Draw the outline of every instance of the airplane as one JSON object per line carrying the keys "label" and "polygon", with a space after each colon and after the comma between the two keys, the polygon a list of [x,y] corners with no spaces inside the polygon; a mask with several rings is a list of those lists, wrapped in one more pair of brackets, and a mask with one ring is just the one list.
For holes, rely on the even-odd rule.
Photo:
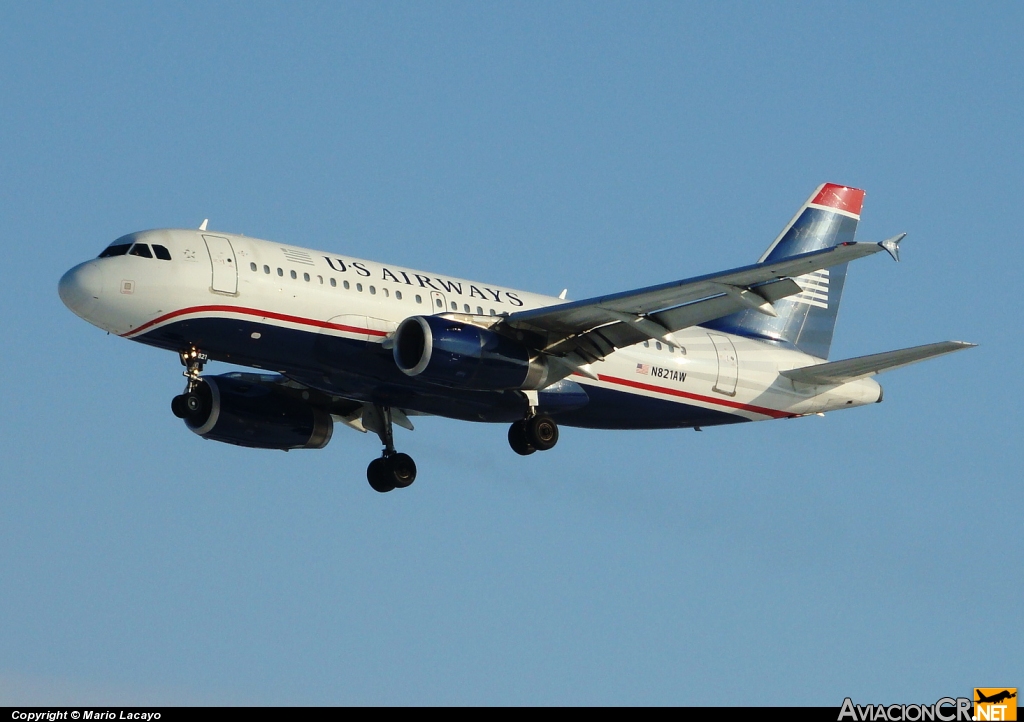
{"label": "airplane", "polygon": [[976,690],[978,696],[977,703],[986,703],[997,704],[1016,697],[1016,692],[1011,693],[1009,690],[1003,690],[991,696],[984,695],[980,690]]}
{"label": "airplane", "polygon": [[[171,401],[172,412],[200,437],[247,447],[281,450],[323,448],[330,441],[336,423],[378,435],[384,451],[366,468],[369,486],[381,493],[412,485],[418,473],[413,458],[395,449],[393,426],[414,429],[410,417],[430,414],[459,420],[510,424],[508,443],[521,456],[552,449],[559,439],[559,426],[610,429],[692,428],[811,415],[883,401],[876,374],[974,345],[952,341],[827,362],[849,262],[884,250],[897,262],[904,233],[879,243],[853,241],[866,192],[850,186],[820,184],[756,263],[730,270],[577,301],[518,290],[209,229],[159,229],[131,233],[115,239],[95,258],[73,267],[59,280],[59,298],[78,316],[109,333],[179,354],[187,386]],[[211,376],[201,373],[210,359],[254,369]]]}

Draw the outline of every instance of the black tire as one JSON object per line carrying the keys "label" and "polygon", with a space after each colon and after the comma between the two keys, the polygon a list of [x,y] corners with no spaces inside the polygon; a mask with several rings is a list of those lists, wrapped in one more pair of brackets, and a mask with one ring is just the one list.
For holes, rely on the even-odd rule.
{"label": "black tire", "polygon": [[395,488],[405,488],[411,485],[415,481],[417,472],[416,466],[411,456],[403,453],[394,453],[385,460],[385,474],[389,483],[393,483]]}
{"label": "black tire", "polygon": [[171,405],[172,414],[180,419],[184,419],[187,414],[187,409],[185,405],[185,399],[183,395],[177,395],[172,398]]}
{"label": "black tire", "polygon": [[385,461],[382,457],[374,460],[367,466],[367,479],[371,488],[380,493],[386,493],[391,491],[396,487],[389,482],[388,475],[385,468]]}
{"label": "black tire", "polygon": [[531,446],[540,451],[545,451],[554,447],[557,443],[559,436],[558,427],[554,420],[547,416],[537,415],[526,421],[525,429],[526,439]]}
{"label": "black tire", "polygon": [[525,456],[535,453],[536,449],[529,442],[526,435],[525,422],[519,421],[512,424],[509,429],[508,435],[508,439],[511,449],[520,455]]}

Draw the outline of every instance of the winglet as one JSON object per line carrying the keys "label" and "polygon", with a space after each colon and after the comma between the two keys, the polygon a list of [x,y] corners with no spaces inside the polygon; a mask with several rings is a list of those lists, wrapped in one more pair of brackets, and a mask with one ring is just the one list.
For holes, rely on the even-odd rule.
{"label": "winglet", "polygon": [[899,262],[899,244],[907,234],[903,233],[883,241],[878,244],[887,251],[892,258],[897,262]]}
{"label": "winglet", "polygon": [[204,231],[208,230],[207,229],[208,219],[204,219],[204,220],[200,226],[199,225],[199,230]]}

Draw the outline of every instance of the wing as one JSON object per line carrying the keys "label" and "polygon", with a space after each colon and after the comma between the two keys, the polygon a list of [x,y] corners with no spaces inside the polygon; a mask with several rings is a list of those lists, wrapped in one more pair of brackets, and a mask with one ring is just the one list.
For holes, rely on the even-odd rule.
{"label": "wing", "polygon": [[704,323],[750,307],[774,317],[773,302],[803,291],[793,277],[848,262],[884,250],[892,254],[903,235],[880,243],[846,243],[768,263],[760,263],[723,272],[611,295],[513,313],[501,324],[517,332],[530,335],[539,350],[574,370],[590,375],[584,366],[604,358],[615,350],[652,338],[678,345],[671,332]]}

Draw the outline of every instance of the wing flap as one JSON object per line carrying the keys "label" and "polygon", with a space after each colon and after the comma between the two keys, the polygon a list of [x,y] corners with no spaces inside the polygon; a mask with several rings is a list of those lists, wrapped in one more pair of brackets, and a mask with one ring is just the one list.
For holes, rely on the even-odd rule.
{"label": "wing flap", "polygon": [[[647,316],[636,316],[633,321],[617,321],[559,341],[544,351],[556,355],[582,350],[584,356],[596,360],[609,354],[615,348],[624,348],[649,339],[660,340],[670,344],[681,345],[671,337],[671,332],[710,321],[748,307],[747,303],[737,296],[727,293]],[[789,278],[755,288],[754,292],[769,303],[784,297],[802,292],[800,286]],[[616,312],[612,312],[616,317],[629,316]]]}
{"label": "wing flap", "polygon": [[975,346],[975,344],[957,341],[947,341],[826,363],[799,368],[781,372],[781,375],[798,382],[817,385],[840,384],[905,366],[924,360]]}
{"label": "wing flap", "polygon": [[672,331],[678,330],[703,323],[738,311],[748,307],[738,297],[726,294],[664,311],[653,315],[654,319]]}

